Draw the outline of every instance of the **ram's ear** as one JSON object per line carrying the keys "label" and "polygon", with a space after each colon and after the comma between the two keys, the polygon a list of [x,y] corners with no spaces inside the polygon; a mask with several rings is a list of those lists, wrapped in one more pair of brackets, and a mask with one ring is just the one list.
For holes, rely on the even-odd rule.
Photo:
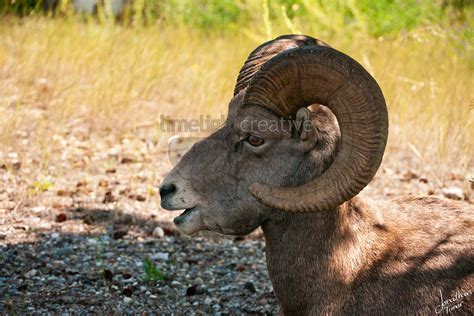
{"label": "ram's ear", "polygon": [[318,137],[318,133],[315,127],[312,122],[311,116],[311,112],[306,108],[302,108],[298,110],[296,116],[296,120],[297,134],[298,136],[304,151],[307,152],[313,149],[317,143]]}

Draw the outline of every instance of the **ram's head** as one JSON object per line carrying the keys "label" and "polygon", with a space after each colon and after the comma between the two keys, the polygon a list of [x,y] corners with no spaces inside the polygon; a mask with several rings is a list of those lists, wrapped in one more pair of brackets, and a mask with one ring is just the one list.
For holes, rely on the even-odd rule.
{"label": "ram's head", "polygon": [[186,210],[174,220],[177,227],[189,235],[202,230],[208,230],[237,235],[247,234],[280,211],[295,212],[313,212],[331,209],[355,196],[370,182],[381,162],[386,143],[388,124],[385,101],[377,83],[356,61],[311,37],[299,35],[286,35],[261,45],[250,54],[239,74],[233,98],[230,103],[227,121],[220,129],[207,138],[195,144],[165,178],[160,189],[162,207],[171,210]]}

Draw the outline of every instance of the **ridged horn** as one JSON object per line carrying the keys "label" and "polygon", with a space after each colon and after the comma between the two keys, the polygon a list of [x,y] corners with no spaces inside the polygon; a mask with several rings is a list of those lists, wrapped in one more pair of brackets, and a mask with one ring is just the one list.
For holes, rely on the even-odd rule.
{"label": "ridged horn", "polygon": [[234,90],[234,96],[246,87],[257,71],[269,60],[278,54],[289,49],[311,45],[317,45],[328,46],[327,44],[317,39],[303,35],[284,35],[263,43],[251,52],[244,64],[240,70]]}
{"label": "ridged horn", "polygon": [[340,149],[333,163],[322,175],[303,185],[296,187],[275,187],[262,183],[253,183],[248,187],[252,194],[263,203],[281,210],[299,212],[311,212],[327,210],[343,203],[358,194],[372,179],[381,163],[388,135],[388,116],[385,101],[380,88],[374,78],[358,63],[349,56],[329,47],[311,45],[287,50],[275,56],[266,62],[251,79],[244,98],[244,106],[257,105],[268,109],[280,116],[288,118],[295,115],[298,109],[317,103],[328,106],[336,116],[341,133]]}

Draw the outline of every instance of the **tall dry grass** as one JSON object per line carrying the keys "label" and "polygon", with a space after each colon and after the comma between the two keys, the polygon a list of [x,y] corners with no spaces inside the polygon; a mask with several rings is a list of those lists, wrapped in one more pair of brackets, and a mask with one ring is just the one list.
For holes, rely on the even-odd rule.
{"label": "tall dry grass", "polygon": [[[182,118],[192,118],[202,114],[218,118],[221,114],[225,114],[239,68],[248,54],[259,42],[284,33],[301,32],[318,37],[359,61],[378,81],[385,95],[390,113],[390,130],[389,149],[408,152],[427,164],[455,169],[469,177],[473,175],[474,163],[474,129],[472,43],[453,29],[444,29],[438,26],[423,27],[397,36],[374,38],[368,35],[367,25],[362,22],[354,27],[356,31],[350,32],[347,28],[337,32],[339,22],[326,20],[314,13],[320,24],[285,17],[284,10],[278,24],[270,20],[264,7],[255,2],[255,9],[263,18],[233,33],[210,32],[180,24],[130,28],[108,23],[83,22],[75,18],[50,19],[39,17],[21,19],[6,17],[0,23],[0,152],[18,151],[23,133],[29,133],[28,151],[36,153],[45,166],[52,160],[49,148],[52,135],[64,133],[71,126],[82,125],[95,135],[134,133],[135,127],[159,119],[161,114]],[[155,128],[152,134],[157,139],[168,137]],[[317,25],[330,24],[319,34]]]}

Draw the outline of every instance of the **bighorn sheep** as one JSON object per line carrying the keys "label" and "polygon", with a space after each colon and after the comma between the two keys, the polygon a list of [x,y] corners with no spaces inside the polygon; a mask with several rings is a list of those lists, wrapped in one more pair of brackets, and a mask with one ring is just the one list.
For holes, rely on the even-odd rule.
{"label": "bighorn sheep", "polygon": [[240,72],[225,124],[213,134],[194,145],[166,177],[160,188],[162,207],[169,210],[186,209],[174,222],[187,235],[206,230],[235,235],[246,235],[261,225],[265,236],[267,261],[270,276],[282,313],[288,315],[420,315],[440,313],[468,314],[473,312],[474,270],[474,208],[467,203],[450,201],[441,198],[408,196],[385,202],[363,201],[355,196],[371,181],[381,162],[388,134],[388,121],[386,105],[378,84],[361,65],[346,55],[311,37],[300,35],[285,35],[261,45],[251,53]]}

